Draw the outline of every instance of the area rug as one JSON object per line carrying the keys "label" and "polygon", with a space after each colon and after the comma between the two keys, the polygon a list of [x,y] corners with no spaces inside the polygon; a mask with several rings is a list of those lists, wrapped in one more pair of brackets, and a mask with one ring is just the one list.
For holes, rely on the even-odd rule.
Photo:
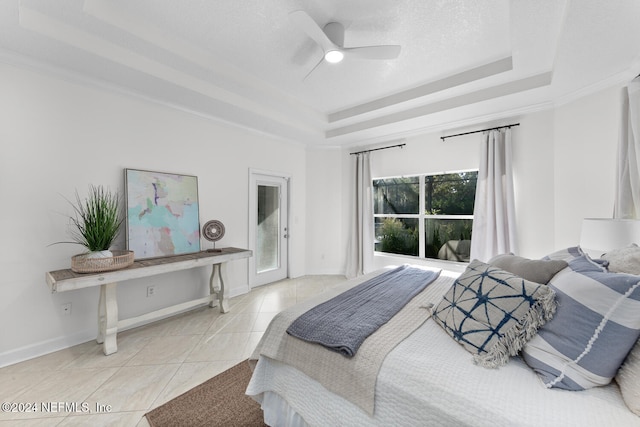
{"label": "area rug", "polygon": [[251,368],[246,360],[227,370],[151,411],[145,415],[151,427],[180,426],[265,426],[263,419],[263,413],[259,404],[245,394],[246,387],[252,374]]}

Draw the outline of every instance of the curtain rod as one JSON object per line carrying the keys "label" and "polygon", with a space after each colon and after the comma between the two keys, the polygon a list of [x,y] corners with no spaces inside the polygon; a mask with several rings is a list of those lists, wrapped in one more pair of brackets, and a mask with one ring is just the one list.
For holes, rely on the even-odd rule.
{"label": "curtain rod", "polygon": [[352,153],[349,154],[351,155],[355,155],[364,153],[369,152],[375,151],[382,150],[399,147],[402,147],[406,145],[406,143],[401,143],[403,144],[398,144],[390,146],[383,147],[366,150],[361,151]]}
{"label": "curtain rod", "polygon": [[445,139],[459,136],[477,133],[486,131],[495,130],[506,128],[509,128],[520,125],[520,123],[513,123],[515,124],[511,124],[497,127],[484,129],[473,131],[462,133],[452,135],[444,136],[441,137],[442,141],[446,140]]}

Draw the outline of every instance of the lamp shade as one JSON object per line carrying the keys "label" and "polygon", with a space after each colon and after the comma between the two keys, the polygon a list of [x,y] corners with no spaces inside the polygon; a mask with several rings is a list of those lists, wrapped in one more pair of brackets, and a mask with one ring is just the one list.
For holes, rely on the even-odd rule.
{"label": "lamp shade", "polygon": [[585,218],[582,223],[582,227],[580,241],[581,248],[589,255],[595,257],[599,257],[603,254],[614,249],[622,248],[628,246],[633,243],[640,244],[640,220],[626,219],[598,218]]}

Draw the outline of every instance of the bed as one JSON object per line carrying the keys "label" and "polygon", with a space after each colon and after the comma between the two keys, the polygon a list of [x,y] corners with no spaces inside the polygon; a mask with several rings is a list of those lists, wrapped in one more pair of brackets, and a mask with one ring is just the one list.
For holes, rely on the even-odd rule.
{"label": "bed", "polygon": [[[362,344],[354,359],[364,352],[375,356],[361,356],[367,360],[380,358],[370,396],[351,383],[360,382],[360,375],[349,373],[348,369],[358,370],[358,364],[317,344],[307,343],[289,335],[286,330],[291,321],[316,306],[389,270],[384,269],[356,279],[346,281],[332,290],[282,312],[275,317],[250,359],[255,371],[245,392],[260,403],[264,411],[265,423],[272,426],[353,426],[374,425],[485,426],[640,426],[637,384],[637,367],[620,368],[626,373],[605,385],[586,386],[580,391],[569,390],[574,383],[582,384],[572,372],[562,375],[567,386],[558,383],[552,388],[545,387],[544,370],[554,363],[535,352],[547,343],[534,332],[517,352],[497,368],[485,368],[460,341],[455,340],[431,313],[436,313],[449,293],[465,274],[441,270],[437,279],[415,298],[417,308],[431,308],[421,321],[381,355],[378,349],[388,344],[383,340],[368,347],[368,342],[376,340],[376,332]],[[549,286],[553,288],[558,300],[563,292],[562,277],[568,277],[574,283],[573,269],[564,267],[550,275]],[[576,247],[554,253],[545,260],[566,261],[570,265],[578,265],[576,259],[589,258]],[[305,352],[306,365],[287,359],[287,354],[302,342],[316,353],[310,356]],[[629,349],[633,347],[625,366],[633,355],[640,360],[640,346],[631,343],[618,365],[624,361]],[[589,271],[605,271],[603,264],[589,260]],[[640,291],[626,293],[635,305],[640,298]],[[559,313],[569,305],[565,299],[555,315],[566,321]],[[597,353],[597,343],[591,342],[593,349],[584,359]],[[333,376],[322,373],[335,367],[339,372]],[[640,310],[630,314],[634,319],[640,317]],[[535,364],[541,360],[545,362],[543,370]],[[605,331],[601,331],[602,341],[606,343]],[[589,379],[596,381],[601,377],[597,375]],[[606,316],[614,318],[609,309]],[[365,380],[364,388],[372,385]],[[548,327],[556,320],[549,320]]]}

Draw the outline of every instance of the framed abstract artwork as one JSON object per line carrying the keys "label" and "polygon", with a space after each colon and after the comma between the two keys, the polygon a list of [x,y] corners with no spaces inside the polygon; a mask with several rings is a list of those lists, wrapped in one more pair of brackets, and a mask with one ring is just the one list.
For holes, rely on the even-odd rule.
{"label": "framed abstract artwork", "polygon": [[159,257],[191,253],[200,251],[199,211],[197,177],[193,176],[133,169],[125,169],[126,213],[126,249],[134,251],[136,259]]}

